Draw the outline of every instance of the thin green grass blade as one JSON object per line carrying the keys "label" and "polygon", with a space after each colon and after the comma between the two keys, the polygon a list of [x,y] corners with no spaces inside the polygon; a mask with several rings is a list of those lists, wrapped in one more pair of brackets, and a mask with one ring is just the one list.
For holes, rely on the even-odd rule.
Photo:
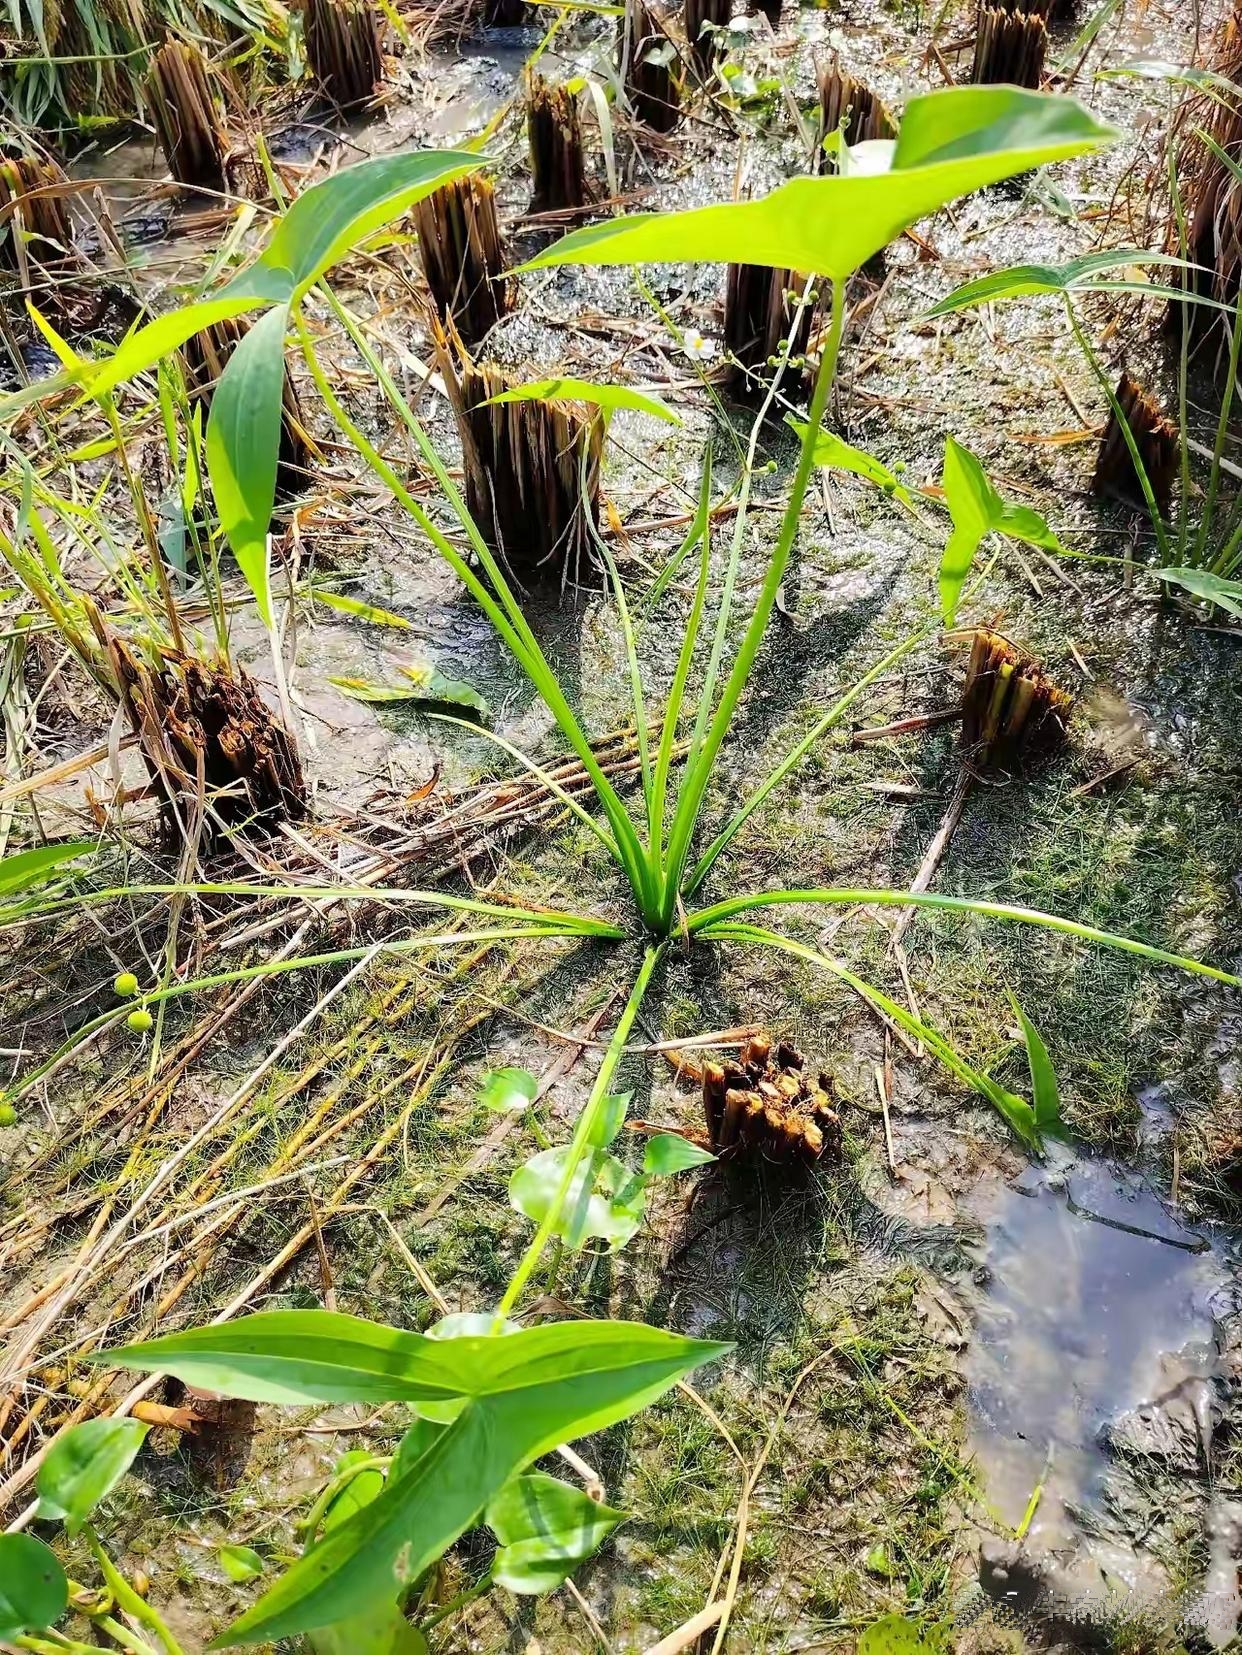
{"label": "thin green grass blade", "polygon": [[687,928],[691,936],[753,909],[776,906],[823,905],[918,907],[978,915],[1008,922],[1029,924],[1134,955],[1157,964],[1170,966],[1235,987],[1242,987],[1242,978],[1189,956],[1180,955],[1134,939],[1048,913],[1016,905],[927,893],[916,893],[888,888],[822,888],[772,891],[730,899],[688,916]]}
{"label": "thin green grass blade", "polygon": [[755,810],[759,808],[771,793],[800,762],[805,755],[844,715],[859,696],[906,654],[938,630],[934,625],[914,633],[886,655],[833,704],[808,732],[773,769],[760,785],[750,795],[709,846],[682,887],[683,900],[688,900],[699,888],[714,864]]}
{"label": "thin green grass blade", "polygon": [[[640,901],[649,891],[649,875],[645,855],[627,810],[600,767],[589,742],[567,702],[551,668],[524,621],[506,611],[517,606],[498,571],[497,591],[509,599],[504,608],[408,490],[340,403],[315,352],[301,318],[297,321],[304,357],[328,409],[346,436],[426,535],[473,596],[553,714],[558,725],[587,770],[613,832],[624,872]],[[478,532],[462,502],[463,522]]]}
{"label": "thin green grass blade", "polygon": [[725,923],[711,926],[707,934],[716,939],[758,943],[774,947],[830,972],[883,1012],[914,1038],[921,1040],[950,1072],[990,1101],[1017,1136],[1029,1149],[1039,1152],[1040,1138],[1032,1105],[1001,1087],[962,1057],[945,1037],[916,1017],[874,985],[861,978],[839,962],[808,946],[760,927]]}
{"label": "thin green grass blade", "polygon": [[443,712],[430,712],[426,715],[432,719],[457,726],[474,735],[483,737],[515,759],[562,803],[598,838],[615,862],[622,864],[621,854],[614,839],[600,823],[586,811],[570,793],[534,760],[514,744],[485,726]]}
{"label": "thin green grass blade", "polygon": [[694,597],[669,693],[656,762],[651,810],[651,844],[653,856],[659,855],[660,876],[663,881],[664,820],[668,778],[678,722],[704,610],[710,559],[711,450],[705,449],[701,478],[699,502],[691,532],[701,540],[700,568]]}

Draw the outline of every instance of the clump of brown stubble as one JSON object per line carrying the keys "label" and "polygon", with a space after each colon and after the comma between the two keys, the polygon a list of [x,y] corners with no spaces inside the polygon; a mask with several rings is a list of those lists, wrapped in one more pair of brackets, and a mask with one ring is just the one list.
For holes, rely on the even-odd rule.
{"label": "clump of brown stubble", "polygon": [[[1166,234],[1168,250],[1184,255],[1187,263],[1180,280],[1191,299],[1210,299],[1227,308],[1224,312],[1205,303],[1172,301],[1168,313],[1168,327],[1179,335],[1184,327],[1197,345],[1210,345],[1221,368],[1228,354],[1229,318],[1242,289],[1242,184],[1221,155],[1237,162],[1242,156],[1242,94],[1224,92],[1218,81],[1209,92],[1190,92],[1183,100],[1169,128],[1169,152],[1174,156],[1186,227],[1184,251],[1175,213],[1170,210]],[[1242,81],[1242,5],[1236,0],[1231,13],[1222,24],[1207,65],[1223,81]],[[1150,179],[1149,188],[1154,194],[1159,180]]]}
{"label": "clump of brown stubble", "polygon": [[971,81],[976,84],[1010,84],[1033,90],[1041,86],[1049,39],[1044,15],[980,5],[977,15],[976,36]]}
{"label": "clump of brown stubble", "polygon": [[172,177],[177,183],[218,191],[224,188],[228,143],[222,119],[219,79],[200,50],[187,42],[171,39],[154,55],[143,84],[145,99]]}
{"label": "clump of brown stubble", "polygon": [[367,0],[303,0],[304,37],[307,65],[326,98],[341,111],[355,109],[371,101],[383,81],[383,56],[378,14]]}
{"label": "clump of brown stubble", "polygon": [[[1157,508],[1164,514],[1169,508],[1181,457],[1180,436],[1176,423],[1165,415],[1154,398],[1127,372],[1123,372],[1115,395],[1138,452]],[[1098,496],[1119,499],[1140,508],[1147,506],[1140,479],[1116,406],[1111,409],[1101,443],[1090,488]]]}
{"label": "clump of brown stubble", "polygon": [[963,691],[962,712],[962,744],[968,764],[974,773],[1003,772],[1016,775],[1052,754],[1064,743],[1074,703],[1072,696],[1052,682],[1037,661],[1001,635],[982,628],[975,633]]}
{"label": "clump of brown stubble", "polygon": [[806,1070],[804,1056],[787,1040],[774,1043],[767,1033],[752,1036],[734,1060],[704,1062],[702,1073],[702,1095],[709,1144],[722,1160],[761,1158],[780,1164],[809,1163],[839,1158],[843,1146],[840,1118],[833,1104],[828,1076],[821,1074],[816,1081]]}
{"label": "clump of brown stubble", "polygon": [[0,268],[14,272],[26,290],[39,286],[38,271],[57,269],[74,256],[72,226],[65,199],[72,186],[62,169],[52,160],[28,155],[0,161]]}
{"label": "clump of brown stubble", "polygon": [[[180,349],[191,401],[200,403],[206,419],[214,389],[233,351],[251,325],[245,317],[223,319],[191,336]],[[318,453],[307,432],[296,388],[286,364],[282,394],[282,411],[276,481],[276,498],[282,501],[292,499],[304,491]]]}
{"label": "clump of brown stubble", "polygon": [[623,14],[618,20],[617,69],[623,80],[627,100],[637,120],[655,132],[668,134],[677,126],[681,111],[682,79],[680,58],[659,17],[641,0],[626,0]]}
{"label": "clump of brown stubble", "polygon": [[510,308],[511,286],[505,275],[507,267],[492,185],[482,173],[472,173],[448,184],[417,203],[414,212],[424,273],[440,321],[451,322],[465,344],[477,344]]}
{"label": "clump of brown stubble", "polygon": [[790,359],[804,357],[808,345],[815,308],[814,302],[801,303],[808,289],[808,277],[795,272],[763,266],[737,264],[728,266],[724,318],[724,340],[731,357],[730,386],[737,392],[757,389],[760,375],[783,353],[786,340]]}
{"label": "clump of brown stubble", "polygon": [[456,416],[463,453],[466,504],[486,542],[521,584],[600,584],[594,549],[600,514],[600,474],[605,426],[600,411],[566,399],[491,401],[516,383],[495,367],[476,365],[459,340],[441,342],[436,355]]}
{"label": "clump of brown stubble", "polygon": [[104,622],[92,604],[87,610],[101,647],[101,666],[137,740],[155,794],[160,799],[162,828],[170,843],[181,843],[198,836],[197,823],[202,822],[201,841],[211,844],[216,826],[268,831],[307,814],[307,790],[294,738],[262,697],[254,680],[239,666],[224,660],[206,661],[165,648],[146,660]]}
{"label": "clump of brown stubble", "polygon": [[533,186],[532,211],[541,212],[581,208],[589,200],[578,97],[565,86],[554,86],[533,73],[528,80],[526,101],[527,127]]}

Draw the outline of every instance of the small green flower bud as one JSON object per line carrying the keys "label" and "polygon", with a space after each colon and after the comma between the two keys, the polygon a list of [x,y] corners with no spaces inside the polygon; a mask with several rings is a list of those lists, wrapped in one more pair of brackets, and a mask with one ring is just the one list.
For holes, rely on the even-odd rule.
{"label": "small green flower bud", "polygon": [[130,998],[137,994],[139,987],[138,979],[133,972],[122,972],[114,980],[114,991],[119,997]]}
{"label": "small green flower bud", "polygon": [[149,1032],[153,1026],[153,1018],[150,1012],[144,1007],[139,1007],[130,1013],[126,1019],[127,1025],[134,1033],[145,1034]]}
{"label": "small green flower bud", "polygon": [[0,1128],[9,1127],[15,1124],[17,1117],[15,1108],[11,1103],[0,1103]]}

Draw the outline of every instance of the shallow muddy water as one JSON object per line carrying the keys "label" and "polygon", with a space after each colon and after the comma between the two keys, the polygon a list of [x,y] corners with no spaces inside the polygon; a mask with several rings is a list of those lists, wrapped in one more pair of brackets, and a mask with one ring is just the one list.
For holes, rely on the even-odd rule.
{"label": "shallow muddy water", "polygon": [[[1161,1476],[1204,1485],[1204,1533],[1211,1529],[1215,1461],[1240,1339],[1242,1236],[1192,1227],[1140,1175],[1121,1166],[1060,1150],[1010,1183],[986,1215],[986,1240],[980,1248],[981,1293],[967,1362],[969,1435],[987,1505],[999,1528],[1021,1537],[1023,1558],[1036,1574],[1049,1569],[1060,1593],[1078,1591],[1112,1613],[1144,1611],[1171,1620],[1201,1611],[1208,1580],[1177,1586],[1145,1543],[1160,1520],[1143,1508]],[[1242,1605],[1215,1603],[1219,1622]]]}

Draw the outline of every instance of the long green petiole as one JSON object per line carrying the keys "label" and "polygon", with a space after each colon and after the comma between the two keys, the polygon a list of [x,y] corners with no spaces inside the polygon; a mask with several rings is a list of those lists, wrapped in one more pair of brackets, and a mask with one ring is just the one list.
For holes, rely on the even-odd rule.
{"label": "long green petiole", "polygon": [[702,741],[692,751],[679,793],[669,840],[660,910],[656,915],[644,915],[659,933],[668,935],[675,922],[683,874],[691,841],[715,760],[731,723],[764,636],[797,534],[803,502],[814,468],[815,438],[828,405],[844,326],[844,283],[832,284],[831,321],[817,375],[798,465],[781,523],[777,544],[765,575],[761,591],[714,714]]}
{"label": "long green petiole", "polygon": [[514,1273],[496,1312],[497,1325],[516,1305],[558,1225],[565,1202],[598,1123],[612,1077],[623,1053],[632,1026],[655,969],[668,945],[662,943],[647,947],[639,972],[609,1043],[587,1103],[578,1117],[563,1176],[550,1207]]}
{"label": "long green petiole", "polygon": [[1242,987],[1242,978],[1206,963],[1091,926],[1040,911],[1010,904],[885,888],[824,888],[770,891],[727,900],[689,916],[686,927],[691,935],[706,933],[736,915],[771,906],[822,905],[917,907],[973,914],[1009,922],[1030,924],[1141,957],[1154,963],[1168,965],[1236,987]]}

